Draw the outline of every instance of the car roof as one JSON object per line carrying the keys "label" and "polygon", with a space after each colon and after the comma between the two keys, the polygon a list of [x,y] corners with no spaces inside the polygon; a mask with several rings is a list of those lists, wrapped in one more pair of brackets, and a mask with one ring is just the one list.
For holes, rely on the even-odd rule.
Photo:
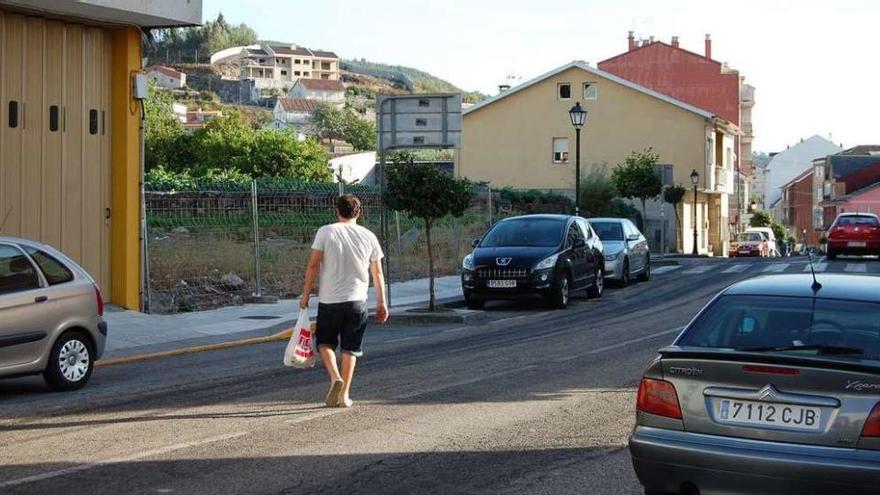
{"label": "car roof", "polygon": [[733,284],[723,291],[723,295],[779,296],[788,297],[814,297],[828,299],[837,299],[872,302],[880,302],[880,277],[842,274],[829,274],[821,273],[816,275],[816,279],[823,286],[814,293],[812,289],[813,279],[811,273],[797,274],[769,275],[756,277]]}

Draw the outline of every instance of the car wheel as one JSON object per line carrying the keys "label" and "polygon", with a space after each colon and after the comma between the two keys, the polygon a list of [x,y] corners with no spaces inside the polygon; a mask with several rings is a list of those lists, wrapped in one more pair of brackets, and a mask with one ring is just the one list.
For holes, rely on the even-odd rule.
{"label": "car wheel", "polygon": [[604,291],[604,269],[598,268],[596,275],[596,279],[593,285],[587,289],[587,294],[588,298],[600,298]]}
{"label": "car wheel", "polygon": [[645,282],[650,280],[651,274],[651,268],[650,257],[648,257],[644,268],[639,276],[639,280]]}
{"label": "car wheel", "polygon": [[628,259],[624,259],[624,264],[621,273],[619,284],[622,287],[627,287],[630,283],[630,267]]}
{"label": "car wheel", "polygon": [[64,334],[56,341],[51,350],[47,367],[43,374],[45,380],[52,389],[58,391],[67,391],[81,389],[89,380],[94,367],[94,350],[91,341],[80,332],[72,331]]}
{"label": "car wheel", "polygon": [[557,309],[562,309],[566,308],[569,302],[571,289],[571,282],[570,277],[566,274],[561,274],[554,285],[553,284],[554,289],[549,301],[552,306]]}

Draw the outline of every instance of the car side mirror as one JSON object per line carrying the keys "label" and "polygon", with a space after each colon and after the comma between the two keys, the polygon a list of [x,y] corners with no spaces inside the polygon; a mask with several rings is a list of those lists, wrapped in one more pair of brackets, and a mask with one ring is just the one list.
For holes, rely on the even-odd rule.
{"label": "car side mirror", "polygon": [[480,243],[480,239],[476,238],[478,239],[473,239],[471,243],[471,246],[474,248],[478,247],[479,243]]}

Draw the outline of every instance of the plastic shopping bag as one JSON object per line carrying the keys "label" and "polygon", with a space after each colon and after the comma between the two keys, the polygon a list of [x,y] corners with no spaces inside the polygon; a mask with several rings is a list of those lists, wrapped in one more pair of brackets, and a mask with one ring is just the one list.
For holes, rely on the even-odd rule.
{"label": "plastic shopping bag", "polygon": [[301,310],[290,340],[287,345],[284,355],[283,361],[284,365],[302,369],[314,367],[315,362],[315,356],[316,352],[315,348],[314,337],[311,330],[311,324],[307,310]]}

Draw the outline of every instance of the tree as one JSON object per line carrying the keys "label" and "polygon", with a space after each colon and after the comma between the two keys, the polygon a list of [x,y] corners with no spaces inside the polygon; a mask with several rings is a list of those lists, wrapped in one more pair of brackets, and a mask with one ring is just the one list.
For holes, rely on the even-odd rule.
{"label": "tree", "polygon": [[674,215],[675,217],[677,237],[681,240],[684,235],[680,217],[678,211],[678,204],[681,203],[687,191],[687,189],[680,185],[674,185],[666,188],[663,192],[663,200],[673,206]]}
{"label": "tree", "polygon": [[173,100],[171,92],[159,87],[151,81],[148,85],[147,97],[144,101],[145,121],[145,168],[149,170],[158,166],[168,166],[174,161],[175,142],[183,132],[181,122],[174,116],[172,108]]}
{"label": "tree", "polygon": [[646,218],[646,200],[655,198],[661,193],[662,183],[654,167],[659,159],[659,155],[650,148],[640,151],[634,151],[625,159],[624,163],[618,165],[612,172],[611,180],[622,197],[630,199],[639,199],[641,202],[643,218]]}
{"label": "tree", "polygon": [[429,271],[429,309],[433,311],[435,307],[434,260],[431,233],[432,226],[436,220],[448,215],[461,217],[472,199],[472,184],[469,180],[456,178],[441,171],[437,167],[427,164],[390,164],[387,168],[387,187],[384,197],[385,205],[393,210],[404,211],[424,221],[427,244]]}
{"label": "tree", "polygon": [[769,214],[765,211],[759,210],[754,213],[749,221],[749,225],[752,227],[767,227],[772,224],[772,220]]}

